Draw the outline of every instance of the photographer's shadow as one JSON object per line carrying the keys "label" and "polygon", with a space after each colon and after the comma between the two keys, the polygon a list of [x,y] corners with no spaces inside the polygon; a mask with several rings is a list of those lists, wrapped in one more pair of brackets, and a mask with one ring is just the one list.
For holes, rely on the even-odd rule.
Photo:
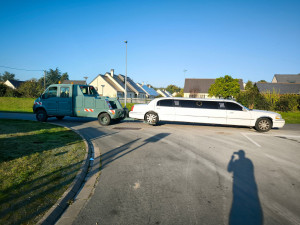
{"label": "photographer's shadow", "polygon": [[[253,164],[250,159],[246,158],[244,150],[239,150],[238,152],[234,152],[228,165],[228,172],[233,172],[233,198],[231,210],[229,220],[229,225],[263,225],[263,214],[261,206],[259,199],[257,186],[255,181],[254,168]],[[236,160],[235,157],[236,154],[238,157]]]}

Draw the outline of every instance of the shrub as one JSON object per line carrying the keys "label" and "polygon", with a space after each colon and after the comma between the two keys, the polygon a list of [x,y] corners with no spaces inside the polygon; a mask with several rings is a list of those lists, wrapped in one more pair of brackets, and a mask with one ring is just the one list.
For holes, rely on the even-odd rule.
{"label": "shrub", "polygon": [[278,111],[282,111],[284,112],[291,111],[297,111],[295,110],[299,109],[299,96],[295,94],[284,94],[286,95],[281,95],[278,102],[276,104],[276,108],[274,108]]}

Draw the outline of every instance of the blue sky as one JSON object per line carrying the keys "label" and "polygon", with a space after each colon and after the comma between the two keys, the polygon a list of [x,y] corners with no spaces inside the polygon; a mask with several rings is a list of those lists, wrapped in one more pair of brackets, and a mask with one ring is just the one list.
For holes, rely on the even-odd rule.
{"label": "blue sky", "polygon": [[[238,1],[166,0],[141,0],[137,1],[123,0],[74,1],[54,0],[49,1],[43,0],[10,1],[0,0],[0,66],[4,66],[25,69],[39,70],[60,68],[61,72],[68,72],[70,79],[77,80],[83,80],[84,75],[88,77],[88,82],[95,78],[98,74],[103,74],[115,68],[115,73],[125,74],[125,47],[124,40],[128,40],[128,76],[137,82],[149,83],[156,87],[165,87],[171,83],[183,87],[185,78],[216,78],[227,74],[245,80],[257,81],[263,79],[270,82],[274,74],[296,74],[300,72],[300,1],[282,0]],[[15,70],[0,67],[0,73],[7,71],[15,73],[17,79],[22,80],[41,77],[44,72]]]}

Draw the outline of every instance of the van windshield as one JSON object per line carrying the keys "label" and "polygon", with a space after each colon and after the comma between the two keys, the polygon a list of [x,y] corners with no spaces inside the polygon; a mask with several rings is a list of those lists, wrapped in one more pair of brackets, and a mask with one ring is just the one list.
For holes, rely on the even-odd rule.
{"label": "van windshield", "polygon": [[94,96],[99,94],[97,92],[93,86],[80,86],[80,90],[82,91],[83,95],[87,95]]}

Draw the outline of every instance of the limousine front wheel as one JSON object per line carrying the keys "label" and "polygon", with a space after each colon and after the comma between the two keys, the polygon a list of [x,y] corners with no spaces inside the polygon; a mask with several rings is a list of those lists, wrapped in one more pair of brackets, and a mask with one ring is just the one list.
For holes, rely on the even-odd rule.
{"label": "limousine front wheel", "polygon": [[148,112],[145,116],[145,120],[148,124],[153,125],[157,124],[158,120],[158,115],[156,113],[152,112]]}
{"label": "limousine front wheel", "polygon": [[270,119],[266,118],[259,118],[256,123],[255,127],[258,132],[265,132],[269,131],[272,127],[272,123]]}

